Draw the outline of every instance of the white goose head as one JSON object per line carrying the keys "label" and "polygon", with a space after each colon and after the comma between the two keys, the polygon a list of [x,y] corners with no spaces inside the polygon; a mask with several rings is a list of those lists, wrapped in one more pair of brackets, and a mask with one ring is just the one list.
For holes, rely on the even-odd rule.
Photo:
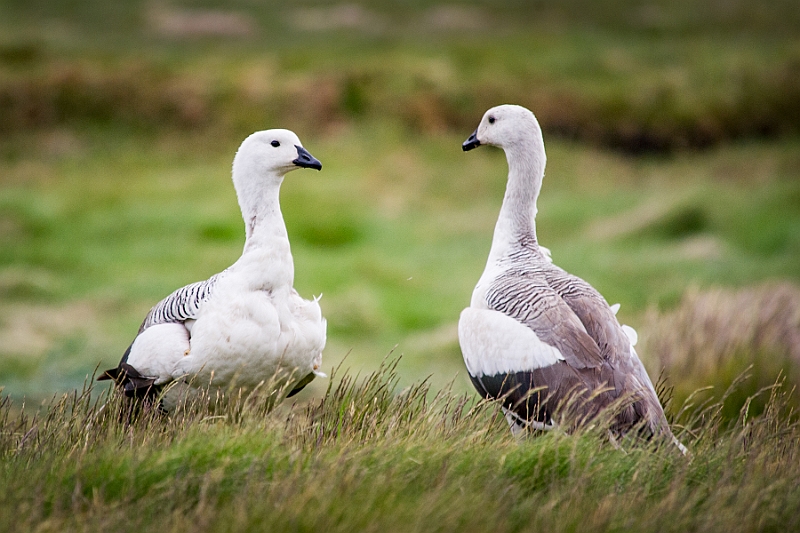
{"label": "white goose head", "polygon": [[285,129],[272,129],[253,133],[243,141],[233,160],[233,171],[232,176],[242,214],[246,224],[248,238],[252,235],[253,229],[257,220],[266,220],[271,217],[283,225],[278,199],[280,186],[286,174],[299,168],[310,168],[321,170],[322,164],[306,150],[295,133]]}
{"label": "white goose head", "polygon": [[287,173],[298,168],[313,168],[320,171],[322,167],[320,162],[304,149],[298,137],[294,132],[284,129],[272,129],[253,133],[243,141],[234,159],[234,177],[240,167],[249,178],[269,176],[281,178]]}

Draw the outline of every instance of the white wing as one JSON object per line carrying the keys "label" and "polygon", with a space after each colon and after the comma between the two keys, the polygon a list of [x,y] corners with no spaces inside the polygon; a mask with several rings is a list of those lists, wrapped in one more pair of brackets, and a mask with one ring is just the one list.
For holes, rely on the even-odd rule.
{"label": "white wing", "polygon": [[554,347],[541,341],[534,331],[510,317],[498,311],[467,308],[462,311],[459,322],[459,339],[466,365],[471,375],[477,377],[528,371],[549,366],[565,359],[562,353]]}

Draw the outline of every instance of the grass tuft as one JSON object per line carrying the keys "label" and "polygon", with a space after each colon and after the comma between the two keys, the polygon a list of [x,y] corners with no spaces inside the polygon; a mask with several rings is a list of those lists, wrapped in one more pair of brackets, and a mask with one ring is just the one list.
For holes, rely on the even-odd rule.
{"label": "grass tuft", "polygon": [[662,314],[651,310],[646,320],[643,352],[659,363],[674,384],[674,392],[678,401],[684,401],[698,386],[711,387],[706,393],[717,400],[725,398],[723,413],[726,420],[735,420],[744,406],[757,414],[766,408],[768,395],[757,392],[769,390],[777,382],[784,382],[790,388],[800,386],[800,289],[791,283],[769,283],[760,286],[738,290],[718,289],[687,291],[676,309]]}

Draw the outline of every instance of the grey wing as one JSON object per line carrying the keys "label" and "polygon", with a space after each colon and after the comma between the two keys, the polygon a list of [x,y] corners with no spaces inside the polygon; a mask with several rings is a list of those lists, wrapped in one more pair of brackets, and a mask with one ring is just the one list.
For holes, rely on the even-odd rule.
{"label": "grey wing", "polygon": [[631,423],[642,418],[649,421],[652,429],[668,427],[661,405],[651,381],[643,365],[606,300],[587,282],[556,267],[552,267],[547,274],[548,283],[553,287],[580,320],[589,334],[598,346],[605,360],[609,362],[614,377],[608,381],[614,384],[617,396],[633,394],[636,401],[631,405],[627,415]]}
{"label": "grey wing", "polygon": [[198,311],[203,303],[209,299],[218,280],[226,272],[224,271],[206,280],[190,284],[178,289],[156,304],[149,312],[139,329],[139,333],[154,325],[168,323],[181,323],[187,320],[196,318]]}
{"label": "grey wing", "polygon": [[[625,406],[616,417],[620,428],[629,427],[642,419],[647,420],[654,433],[668,431],[668,426],[659,402],[645,371],[612,311],[601,295],[586,282],[553,266],[542,270],[530,271],[523,270],[511,271],[497,278],[487,292],[487,303],[490,308],[501,312],[528,326],[544,342],[558,349],[564,357],[564,361],[548,367],[503,378],[515,384],[522,380],[524,384],[523,390],[545,385],[553,398],[545,404],[557,405],[560,397],[569,389],[582,386],[597,395],[591,404],[578,405],[579,415],[591,418],[599,409],[617,399],[632,394],[633,403]],[[514,407],[516,414],[527,417],[527,412]],[[552,373],[549,377],[544,371]]]}
{"label": "grey wing", "polygon": [[569,365],[577,369],[600,367],[603,362],[603,357],[598,347],[578,317],[556,291],[552,289],[542,275],[510,272],[497,278],[487,291],[486,302],[489,308],[504,313],[532,329],[542,341],[558,349],[562,354]]}
{"label": "grey wing", "polygon": [[[573,311],[548,284],[541,272],[519,271],[507,271],[495,280],[486,292],[486,303],[491,310],[500,312],[529,328],[540,341],[556,349],[561,356],[551,364],[526,368],[521,367],[490,375],[470,375],[474,385],[483,396],[503,399],[504,406],[522,419],[548,423],[557,410],[575,420],[594,417],[599,408],[614,400],[609,395],[609,372],[598,347]],[[588,401],[593,397],[600,401]]]}
{"label": "grey wing", "polygon": [[618,321],[614,313],[602,295],[588,283],[576,276],[570,274],[555,266],[551,266],[545,273],[547,283],[560,297],[578,318],[590,336],[599,348],[603,358],[613,364],[629,359],[631,355],[631,346],[630,341]]}

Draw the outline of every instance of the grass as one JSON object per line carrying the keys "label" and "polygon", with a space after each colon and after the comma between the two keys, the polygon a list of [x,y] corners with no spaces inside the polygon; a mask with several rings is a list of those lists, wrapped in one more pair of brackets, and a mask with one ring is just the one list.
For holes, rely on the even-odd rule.
{"label": "grass", "polygon": [[434,394],[425,382],[398,391],[395,359],[360,380],[346,371],[321,398],[269,412],[253,401],[218,411],[193,407],[172,418],[144,414],[129,425],[119,424],[120,397],[94,396],[88,390],[67,395],[39,408],[3,404],[0,476],[5,488],[0,499],[3,530],[137,530],[154,526],[203,531],[251,530],[404,531],[445,531],[472,526],[497,531],[583,531],[633,529],[640,531],[742,531],[796,527],[798,430],[796,417],[784,409],[784,396],[766,391],[768,410],[756,418],[743,412],[731,428],[719,422],[719,404],[683,410],[681,438],[692,448],[692,458],[641,443],[625,442],[625,451],[611,447],[598,427],[570,436],[557,432],[515,441],[495,406],[445,389]]}
{"label": "grass", "polygon": [[[796,286],[786,283],[768,283],[739,290],[721,289],[702,291],[695,289],[687,290],[677,308],[661,313],[650,311],[647,316],[643,350],[652,356],[650,373],[658,372],[658,367],[667,369],[671,381],[674,385],[674,396],[678,403],[695,393],[692,384],[701,383],[714,388],[704,393],[720,398],[722,393],[743,369],[749,367],[747,378],[740,381],[734,392],[728,395],[723,411],[727,419],[735,418],[747,397],[772,384],[777,376],[783,374],[789,383],[796,384],[800,345],[798,341],[798,325],[800,321],[800,293]],[[758,413],[764,406],[763,397],[750,403],[750,413]]]}

